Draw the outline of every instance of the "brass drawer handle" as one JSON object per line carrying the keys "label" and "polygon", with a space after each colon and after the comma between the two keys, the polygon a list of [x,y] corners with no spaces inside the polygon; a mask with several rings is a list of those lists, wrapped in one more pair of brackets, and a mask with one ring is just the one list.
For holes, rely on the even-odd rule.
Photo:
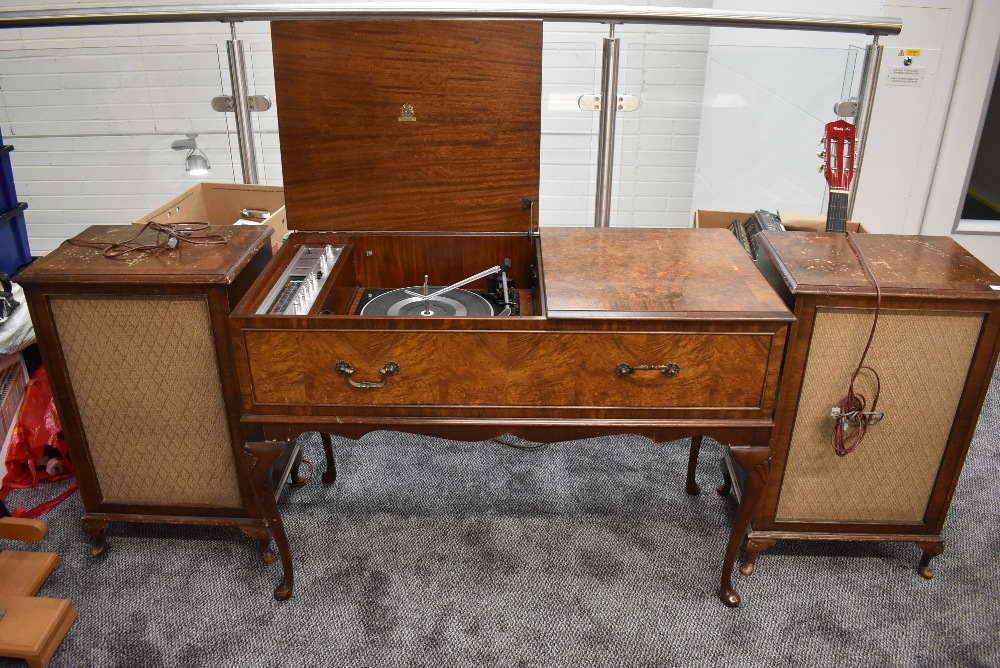
{"label": "brass drawer handle", "polygon": [[379,371],[382,376],[382,381],[355,381],[350,377],[356,371],[351,364],[345,360],[340,360],[335,367],[336,373],[346,376],[349,383],[354,387],[364,389],[374,389],[383,387],[386,383],[389,376],[398,375],[401,369],[399,365],[393,361],[387,361]]}
{"label": "brass drawer handle", "polygon": [[615,368],[615,372],[618,376],[623,377],[634,374],[637,371],[659,371],[664,375],[670,377],[676,377],[680,371],[680,366],[675,363],[669,363],[665,365],[642,365],[632,366],[625,362],[621,362]]}

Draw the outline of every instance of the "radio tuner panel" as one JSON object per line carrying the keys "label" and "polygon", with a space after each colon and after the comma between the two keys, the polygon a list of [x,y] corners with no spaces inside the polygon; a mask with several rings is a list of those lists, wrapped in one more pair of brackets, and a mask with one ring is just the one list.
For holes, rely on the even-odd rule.
{"label": "radio tuner panel", "polygon": [[326,245],[324,246],[304,246],[299,248],[296,254],[261,304],[256,313],[272,315],[301,315],[308,314],[345,247]]}

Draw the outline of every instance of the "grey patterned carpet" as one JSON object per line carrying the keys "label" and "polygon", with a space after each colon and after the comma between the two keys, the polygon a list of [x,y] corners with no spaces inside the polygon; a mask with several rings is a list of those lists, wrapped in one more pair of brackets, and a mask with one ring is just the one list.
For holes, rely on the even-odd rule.
{"label": "grey patterned carpet", "polygon": [[[938,576],[927,582],[915,571],[920,554],[912,545],[783,543],[762,554],[753,577],[733,576],[745,603],[732,611],[717,599],[722,553],[736,504],[710,491],[718,480],[717,449],[706,442],[698,474],[705,491],[694,499],[682,492],[687,443],[658,444],[631,436],[554,444],[542,451],[524,452],[492,443],[456,443],[386,432],[374,432],[358,442],[338,440],[340,478],[330,487],[316,479],[304,487],[287,490],[281,504],[295,560],[296,588],[293,599],[279,604],[271,596],[280,568],[262,563],[256,542],[231,529],[111,525],[107,556],[95,560],[77,520],[83,510],[77,495],[45,517],[52,533],[37,549],[56,550],[64,561],[39,594],[73,599],[80,614],[51,666],[1000,666],[1000,491],[997,484],[1000,424],[1000,386],[994,381],[946,526],[947,552],[934,561]],[[52,487],[11,497],[12,504],[29,505],[60,490]],[[301,439],[309,459],[322,461],[318,434]]]}

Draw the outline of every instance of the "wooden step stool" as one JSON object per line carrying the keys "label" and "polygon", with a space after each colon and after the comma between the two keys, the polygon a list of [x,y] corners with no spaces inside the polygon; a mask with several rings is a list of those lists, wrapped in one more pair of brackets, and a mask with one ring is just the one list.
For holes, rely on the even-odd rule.
{"label": "wooden step stool", "polygon": [[[0,553],[0,611],[0,656],[22,659],[32,668],[47,666],[77,616],[77,611],[73,603],[66,599],[42,598],[34,596],[60,562],[59,556],[51,552],[28,552],[5,550]],[[38,542],[47,535],[47,527],[42,521],[5,517],[0,519],[0,538]]]}

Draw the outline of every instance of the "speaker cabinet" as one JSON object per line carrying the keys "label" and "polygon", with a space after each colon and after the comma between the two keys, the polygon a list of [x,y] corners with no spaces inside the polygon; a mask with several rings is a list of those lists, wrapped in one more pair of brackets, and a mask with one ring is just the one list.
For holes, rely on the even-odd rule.
{"label": "speaker cabinet", "polygon": [[[942,528],[997,360],[1000,325],[1000,278],[949,238],[888,235],[853,235],[882,291],[880,318],[865,364],[877,370],[882,384],[877,409],[885,414],[880,423],[870,426],[859,446],[843,457],[831,445],[835,420],[830,411],[844,396],[869,338],[877,295],[846,235],[789,232],[762,235],[759,268],[797,316],[786,349],[770,450],[752,470],[740,470],[731,457],[727,460],[739,492],[757,494],[742,572],[752,573],[756,555],[779,539],[881,540],[913,542],[923,550],[920,573],[932,578],[931,559],[943,551]],[[875,392],[872,374],[863,371],[855,388],[871,402]]]}
{"label": "speaker cabinet", "polygon": [[[265,514],[253,494],[243,454],[244,437],[239,421],[239,391],[234,375],[227,315],[270,259],[269,228],[226,226],[200,232],[223,235],[226,244],[201,245],[182,243],[178,248],[106,258],[100,249],[66,243],[19,274],[17,280],[23,285],[84,503],[83,526],[96,539],[95,556],[105,549],[104,527],[111,521],[234,524],[262,542],[266,557],[273,557]],[[80,239],[114,242],[135,235],[136,226],[94,226],[79,234]],[[158,235],[149,229],[136,242],[155,243]]]}

